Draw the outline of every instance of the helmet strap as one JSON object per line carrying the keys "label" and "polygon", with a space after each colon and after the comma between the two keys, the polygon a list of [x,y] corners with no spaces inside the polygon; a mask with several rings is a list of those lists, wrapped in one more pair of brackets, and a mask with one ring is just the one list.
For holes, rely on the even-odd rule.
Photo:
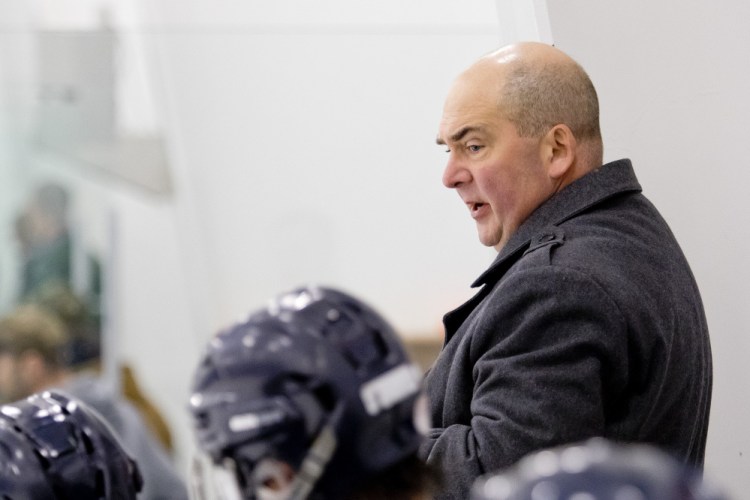
{"label": "helmet strap", "polygon": [[329,416],[308,451],[303,460],[292,484],[289,500],[306,500],[319,479],[323,474],[328,463],[331,459],[338,445],[335,430],[340,419],[343,414],[344,405],[339,403]]}

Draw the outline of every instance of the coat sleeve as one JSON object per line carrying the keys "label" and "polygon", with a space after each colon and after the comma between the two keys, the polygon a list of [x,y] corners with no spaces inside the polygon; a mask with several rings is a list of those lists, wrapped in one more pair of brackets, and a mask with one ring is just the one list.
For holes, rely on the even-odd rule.
{"label": "coat sleeve", "polygon": [[[466,393],[470,392],[469,410],[465,420],[447,418],[445,428],[433,429],[422,451],[429,461],[440,466],[444,474],[445,492],[441,498],[467,498],[472,483],[480,475],[507,467],[529,452],[602,434],[606,412],[627,382],[627,333],[623,317],[615,303],[595,281],[581,271],[545,266],[515,273],[505,278],[488,296],[481,315],[473,320],[465,334],[452,340],[468,343],[459,350],[446,382],[446,400],[442,403],[444,415],[460,415],[466,409],[457,409],[454,405],[465,405]],[[470,375],[456,387],[451,376],[463,364]]]}

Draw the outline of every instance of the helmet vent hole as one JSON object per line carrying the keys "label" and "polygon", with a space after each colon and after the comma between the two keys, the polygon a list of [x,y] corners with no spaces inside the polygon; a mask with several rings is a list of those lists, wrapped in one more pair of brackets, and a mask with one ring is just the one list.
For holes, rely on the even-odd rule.
{"label": "helmet vent hole", "polygon": [[205,429],[209,427],[209,416],[207,412],[194,413],[194,424],[197,429]]}
{"label": "helmet vent hole", "polygon": [[97,470],[95,479],[96,485],[96,490],[100,498],[107,498],[106,484],[105,481],[104,474],[102,470]]}
{"label": "helmet vent hole", "polygon": [[95,452],[95,448],[90,438],[87,434],[83,433],[81,435],[83,444],[85,448],[87,454],[91,455]]}
{"label": "helmet vent hole", "polygon": [[343,347],[343,354],[352,366],[356,369],[376,364],[386,357],[387,347],[378,333],[374,331],[368,331],[353,338],[349,339]]}
{"label": "helmet vent hole", "polygon": [[332,411],[336,405],[336,398],[334,393],[330,387],[326,385],[317,387],[312,391],[316,399],[322,408],[327,412]]}

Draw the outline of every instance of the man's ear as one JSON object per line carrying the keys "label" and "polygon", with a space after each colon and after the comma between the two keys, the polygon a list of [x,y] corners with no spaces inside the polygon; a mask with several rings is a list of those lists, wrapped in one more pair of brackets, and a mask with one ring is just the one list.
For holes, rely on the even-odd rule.
{"label": "man's ear", "polygon": [[563,179],[572,169],[574,165],[577,143],[574,135],[568,126],[563,124],[558,124],[551,128],[543,138],[541,143],[542,153],[542,158],[549,177],[556,180]]}

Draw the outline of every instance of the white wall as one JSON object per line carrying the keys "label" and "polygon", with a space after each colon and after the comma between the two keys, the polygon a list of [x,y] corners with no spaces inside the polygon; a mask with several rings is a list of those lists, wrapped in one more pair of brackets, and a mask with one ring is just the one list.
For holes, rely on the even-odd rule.
{"label": "white wall", "polygon": [[13,299],[13,291],[17,286],[15,267],[19,249],[11,243],[14,239],[14,210],[22,197],[17,185],[23,181],[23,172],[26,162],[27,153],[23,138],[29,126],[28,107],[32,91],[28,83],[32,78],[31,68],[27,62],[31,51],[31,42],[29,32],[28,7],[23,3],[18,2],[0,7],[0,216],[0,242],[10,242],[0,245],[0,311],[4,309]]}
{"label": "white wall", "polygon": [[[285,10],[227,1],[219,7],[195,7],[191,10],[162,3],[160,8],[151,8],[146,23],[157,47],[172,121],[169,125],[195,205],[195,225],[200,228],[206,258],[212,265],[214,311],[211,320],[218,323],[261,304],[278,291],[310,281],[327,282],[357,292],[385,311],[406,333],[434,334],[441,314],[466,296],[466,286],[491,256],[478,247],[456,199],[440,186],[442,152],[433,144],[444,92],[457,69],[497,42],[494,8],[473,1],[473,10],[438,3],[405,11],[402,4],[333,2],[314,5],[287,1]],[[456,227],[464,245],[445,244],[456,239]]]}
{"label": "white wall", "polygon": [[440,185],[444,153],[434,142],[444,94],[454,76],[478,55],[491,49],[497,42],[495,7],[481,2],[424,2],[405,5],[400,2],[286,2],[249,2],[139,2],[139,20],[127,29],[130,34],[139,34],[147,52],[167,141],[175,191],[171,201],[127,190],[110,198],[117,222],[115,326],[121,355],[134,364],[148,393],[154,395],[176,432],[182,468],[192,446],[185,407],[190,379],[202,346],[217,328],[262,305],[275,293],[311,281],[345,288],[375,305],[406,335],[438,336],[442,314],[473,293],[468,286],[494,255],[477,243],[473,225],[455,195]]}
{"label": "white wall", "polygon": [[706,474],[728,488],[735,498],[745,498],[750,490],[750,401],[750,378],[746,367],[750,352],[748,292],[750,265],[746,254],[750,248],[746,186],[750,183],[750,161],[747,154],[747,134],[750,118],[750,4],[741,1],[683,2],[672,0],[653,1],[549,0],[549,16],[555,45],[571,54],[587,69],[599,91],[606,160],[630,156],[645,192],[663,213],[684,248],[702,292],[711,334],[714,364],[714,392],[706,459]]}

